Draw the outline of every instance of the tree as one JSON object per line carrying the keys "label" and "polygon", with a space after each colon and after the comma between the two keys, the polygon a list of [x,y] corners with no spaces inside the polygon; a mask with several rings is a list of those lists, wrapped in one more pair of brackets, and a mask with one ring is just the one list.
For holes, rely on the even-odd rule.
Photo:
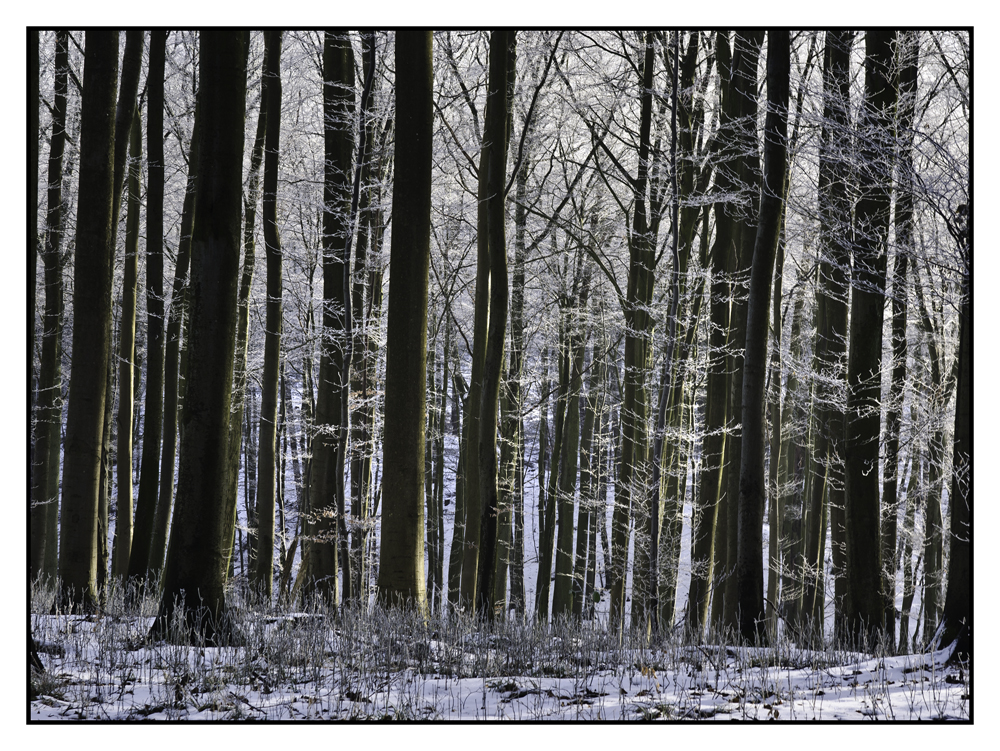
{"label": "tree", "polygon": [[[310,497],[310,511],[315,539],[310,543],[309,579],[330,602],[339,602],[336,578],[340,567],[344,566],[346,582],[350,582],[350,563],[346,553],[343,483],[347,419],[344,395],[349,385],[350,343],[350,238],[352,231],[350,216],[351,193],[350,178],[353,153],[354,69],[352,49],[348,40],[331,31],[325,33],[323,52],[324,89],[324,135],[325,163],[323,213],[323,331],[321,343],[319,382],[316,406]],[[345,546],[340,557],[341,542]]]}
{"label": "tree", "polygon": [[692,535],[692,570],[688,601],[687,627],[692,636],[700,636],[707,622],[715,563],[722,551],[716,551],[717,530],[725,517],[721,515],[724,499],[727,437],[725,431],[727,419],[727,385],[726,340],[729,323],[728,276],[732,268],[734,233],[734,222],[727,195],[735,187],[739,171],[739,153],[732,145],[733,121],[738,115],[735,98],[730,86],[732,60],[727,36],[719,31],[716,35],[716,62],[721,80],[719,127],[716,138],[721,162],[716,172],[715,186],[721,198],[715,204],[716,232],[710,254],[711,262],[710,300],[705,420],[705,426],[701,449],[702,461],[699,479],[699,504],[694,513],[694,527]]}
{"label": "tree", "polygon": [[462,568],[462,598],[467,606],[489,618],[493,617],[492,586],[498,510],[496,436],[501,367],[503,363],[508,306],[508,282],[504,214],[507,153],[510,135],[510,90],[512,86],[514,33],[508,30],[491,32],[490,40],[488,93],[483,141],[479,166],[480,203],[477,225],[478,249],[472,383],[470,389],[470,415],[467,447],[468,461],[477,463],[476,472],[470,473],[466,488],[465,552]]}
{"label": "tree", "polygon": [[[763,29],[734,33],[731,92],[738,117],[735,123],[734,145],[743,156],[739,162],[738,185],[742,194],[740,202],[732,208],[734,225],[733,248],[734,257],[730,299],[729,346],[729,416],[732,421],[742,413],[743,380],[745,368],[744,346],[747,334],[747,304],[744,290],[748,285],[755,243],[754,221],[758,211],[759,199],[760,167],[757,147],[756,126],[758,105],[757,82],[757,67],[763,41]],[[723,574],[714,591],[713,615],[717,624],[734,631],[738,629],[738,507],[742,444],[741,434],[727,441],[728,467],[725,478],[726,494],[723,508],[725,524],[720,520],[717,532],[716,553],[725,564],[716,568]]]}
{"label": "tree", "polygon": [[136,112],[130,124],[128,175],[126,185],[128,193],[121,312],[119,323],[119,400],[117,434],[117,502],[116,527],[112,563],[112,577],[124,577],[127,572],[132,539],[132,439],[135,387],[140,373],[136,365],[136,299],[138,279],[139,241],[139,222],[141,142],[140,118]]}
{"label": "tree", "polygon": [[884,627],[890,643],[895,644],[895,599],[897,564],[898,471],[900,438],[906,373],[907,343],[906,331],[908,286],[907,280],[909,255],[913,253],[913,196],[912,173],[913,122],[917,91],[918,44],[915,32],[901,32],[899,39],[898,102],[896,123],[897,137],[897,173],[894,221],[896,240],[892,280],[891,359],[889,393],[886,410],[884,475],[882,497],[882,561],[885,568],[883,589],[885,597]]}
{"label": "tree", "polygon": [[111,319],[111,287],[114,245],[112,219],[115,127],[114,117],[118,62],[118,32],[114,30],[92,30],[87,33],[81,120],[79,199],[74,276],[73,352],[65,433],[59,557],[59,577],[63,591],[71,606],[89,608],[95,604],[97,580],[97,522],[99,485]]}
{"label": "tree", "polygon": [[745,639],[759,641],[766,640],[762,548],[762,528],[767,489],[765,470],[764,390],[767,365],[767,341],[773,268],[780,228],[785,184],[790,65],[789,34],[788,30],[770,30],[768,34],[767,71],[767,112],[764,131],[764,158],[763,181],[749,292],[742,407],[742,444],[740,478],[737,572],[740,633]]}
{"label": "tree", "polygon": [[883,632],[883,605],[878,474],[880,425],[882,334],[891,177],[890,113],[896,98],[892,72],[894,30],[874,29],[866,31],[865,100],[861,116],[861,139],[858,184],[860,196],[856,210],[848,375],[848,418],[846,450],[847,603],[846,614],[848,632],[872,648]]}
{"label": "tree", "polygon": [[137,509],[136,538],[141,541],[149,539],[148,555],[144,561],[136,549],[130,557],[129,578],[158,580],[164,565],[167,546],[168,523],[172,514],[180,395],[182,325],[187,316],[188,280],[193,232],[195,224],[195,201],[201,162],[200,123],[196,104],[188,161],[188,172],[182,210],[170,309],[167,321],[164,363],[164,416],[159,489],[148,538],[139,535],[140,525]]}
{"label": "tree", "polygon": [[[40,574],[53,579],[56,575],[59,464],[61,417],[62,348],[63,278],[60,255],[63,232],[63,157],[66,140],[66,108],[68,73],[68,31],[56,31],[54,99],[52,110],[52,128],[47,174],[47,199],[44,244],[42,250],[45,303],[42,320],[41,360],[37,386],[35,442],[33,448],[30,562],[29,569],[32,579]],[[32,237],[32,254],[36,251]]]}
{"label": "tree", "polygon": [[[164,343],[165,311],[163,285],[164,267],[164,181],[165,173],[163,128],[166,31],[153,29],[150,33],[149,64],[147,75],[147,179],[146,202],[146,298],[147,320],[146,332],[147,350],[143,440],[132,544],[129,559],[128,574],[141,566],[144,576],[149,557],[149,550],[159,482],[160,448],[163,436],[164,382]],[[139,565],[134,567],[131,550],[136,552]]]}
{"label": "tree", "polygon": [[971,660],[973,651],[972,632],[972,597],[971,536],[973,493],[972,477],[971,358],[972,311],[971,306],[972,252],[970,234],[971,213],[966,205],[963,216],[958,217],[960,247],[964,268],[959,326],[960,334],[958,362],[957,402],[955,416],[953,469],[950,490],[950,510],[951,514],[949,567],[947,581],[948,588],[943,613],[942,644],[955,643],[952,660]]}
{"label": "tree", "polygon": [[[28,31],[28,82],[29,122],[28,129],[29,158],[28,193],[29,229],[27,246],[28,274],[28,310],[27,373],[29,389],[36,387],[35,355],[37,264],[39,247],[38,236],[39,113],[41,102],[39,94],[40,84],[40,48],[39,31]],[[29,519],[34,519],[34,523],[29,525],[32,538],[29,575],[34,579],[39,573],[44,543],[44,519],[47,508],[47,499],[43,499],[38,511],[34,511],[32,502],[34,469],[35,462],[32,421],[35,395],[33,391],[29,402],[27,436],[29,444],[29,455],[27,496]],[[36,656],[33,639],[29,639],[29,651]]]}
{"label": "tree", "polygon": [[850,211],[851,171],[849,159],[850,132],[850,56],[855,32],[831,31],[826,33],[823,72],[823,121],[819,151],[818,209],[820,234],[814,367],[816,374],[812,459],[815,473],[811,495],[807,500],[801,532],[803,539],[800,558],[791,563],[801,571],[801,620],[817,631],[823,628],[821,583],[824,551],[818,543],[821,529],[825,529],[824,512],[828,515],[833,541],[832,549],[834,570],[841,575],[835,578],[835,596],[838,617],[842,612],[845,580],[843,576],[845,521],[843,468],[842,459],[845,445],[846,416],[844,410],[845,373],[844,364],[847,355],[850,254]]}
{"label": "tree", "polygon": [[424,613],[426,607],[424,560],[423,454],[424,450],[427,301],[430,247],[433,64],[431,31],[400,30],[396,36],[395,63],[397,73],[395,115],[397,126],[388,308],[383,493],[383,513],[378,588],[380,601],[388,605],[409,605]]}
{"label": "tree", "polygon": [[267,113],[263,189],[263,222],[267,268],[267,293],[264,365],[260,418],[257,496],[257,546],[255,568],[251,570],[251,580],[259,589],[266,602],[270,601],[273,582],[274,516],[275,511],[278,374],[282,321],[282,254],[277,222],[277,183],[281,103],[280,63],[282,36],[281,31],[267,31],[267,48],[264,74],[267,78]]}
{"label": "tree", "polygon": [[[173,613],[182,607],[189,630],[203,617],[204,637],[210,643],[226,642],[232,634],[227,620],[224,588],[228,566],[227,520],[233,515],[225,495],[225,471],[235,343],[246,85],[245,33],[240,31],[214,29],[200,33],[201,84],[199,94],[202,123],[200,134],[203,158],[200,165],[197,215],[192,244],[189,354],[175,506],[158,617],[152,629],[155,635],[168,635]],[[189,639],[191,634],[178,634],[178,639]]]}

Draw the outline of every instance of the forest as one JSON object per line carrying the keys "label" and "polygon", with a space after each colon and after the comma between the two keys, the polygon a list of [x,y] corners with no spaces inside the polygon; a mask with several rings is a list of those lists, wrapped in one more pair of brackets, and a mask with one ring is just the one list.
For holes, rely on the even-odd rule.
{"label": "forest", "polygon": [[[795,649],[904,659],[939,654],[964,684],[972,655],[972,30],[859,30],[300,30],[28,29],[28,575],[30,676],[55,672],[53,634],[112,612],[129,612],[131,643],[247,648],[258,626],[288,617],[296,629],[319,612],[341,640],[361,622],[423,648],[385,655],[388,664],[443,664],[432,646],[447,633],[510,643],[572,633],[634,656],[658,644],[743,659]],[[645,719],[697,716],[673,703],[641,709]],[[531,690],[511,681],[505,701]]]}

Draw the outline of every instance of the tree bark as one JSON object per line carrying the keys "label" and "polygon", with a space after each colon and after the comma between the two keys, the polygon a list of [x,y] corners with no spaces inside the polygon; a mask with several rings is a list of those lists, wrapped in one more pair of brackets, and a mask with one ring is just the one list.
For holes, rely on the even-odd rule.
{"label": "tree bark", "polygon": [[140,118],[136,111],[130,124],[126,230],[118,352],[119,364],[119,397],[117,420],[117,493],[115,538],[112,560],[112,576],[119,578],[127,574],[132,537],[133,486],[132,477],[132,433],[134,393],[140,371],[136,366],[136,301],[138,274],[139,193],[141,150]]}
{"label": "tree bark", "polygon": [[[244,201],[243,224],[243,263],[237,300],[237,327],[234,364],[233,405],[231,412],[229,431],[227,494],[234,510],[227,539],[235,536],[241,448],[251,439],[252,428],[244,413],[247,395],[247,369],[249,322],[249,302],[255,270],[255,226],[257,207],[260,196],[260,176],[267,122],[267,107],[269,79],[264,73],[262,65],[261,94],[255,138],[252,147]],[[248,511],[248,539],[252,569],[256,553],[256,525],[250,523],[257,511],[251,507]],[[246,486],[252,484],[252,462],[247,462],[245,469]],[[264,34],[264,54],[266,59],[270,35]]]}
{"label": "tree bark", "polygon": [[742,442],[740,480],[737,571],[740,632],[744,639],[760,642],[767,640],[764,600],[762,541],[763,516],[767,494],[764,460],[765,448],[764,392],[767,364],[767,339],[774,260],[778,243],[784,197],[787,150],[787,114],[789,99],[790,53],[789,31],[768,30],[767,75],[767,113],[765,122],[763,184],[753,257],[747,315],[747,328],[742,403]]}
{"label": "tree bark", "polygon": [[[654,55],[652,34],[646,33],[643,62],[639,70],[642,83],[640,98],[639,166],[632,190],[635,201],[629,244],[629,269],[624,309],[626,328],[624,351],[625,374],[621,406],[622,438],[620,469],[615,488],[615,504],[612,519],[612,569],[609,573],[610,593],[610,622],[612,627],[619,632],[624,628],[625,597],[628,557],[630,519],[635,513],[637,529],[643,528],[642,520],[648,512],[648,500],[645,494],[649,460],[648,427],[649,396],[645,378],[649,362],[652,319],[648,311],[652,299],[655,259],[655,242],[650,232],[646,202],[650,141]],[[642,600],[633,587],[633,621],[637,616],[636,603]]]}
{"label": "tree bark", "polygon": [[[58,541],[59,459],[62,420],[61,420],[63,296],[62,263],[60,257],[63,232],[62,209],[63,157],[66,139],[66,113],[68,58],[68,31],[56,31],[55,74],[52,125],[47,173],[47,200],[44,245],[42,251],[45,297],[42,325],[41,359],[36,398],[36,422],[33,460],[30,553],[29,572],[33,580],[40,575],[49,579],[55,579]],[[35,253],[35,238],[31,237],[31,254]],[[33,288],[29,297],[35,298]],[[34,331],[34,320],[29,323]]]}
{"label": "tree bark", "polygon": [[[736,128],[736,142],[743,155],[740,165],[739,184],[747,204],[735,214],[734,274],[732,283],[729,340],[730,348],[729,414],[734,418],[743,414],[742,406],[748,307],[744,291],[749,285],[755,241],[755,229],[752,222],[759,210],[760,168],[757,148],[756,125],[759,106],[757,91],[757,68],[764,36],[763,30],[752,30],[745,33],[734,33],[733,79],[731,95],[740,115]],[[742,429],[726,447],[730,455],[726,477],[726,575],[716,593],[719,604],[719,622],[724,628],[734,631],[739,630],[738,536],[740,477],[742,462]]]}
{"label": "tree bark", "polygon": [[341,565],[349,566],[349,562],[340,560],[343,513],[341,451],[348,415],[342,411],[343,394],[349,383],[348,365],[350,302],[346,297],[349,292],[350,178],[354,144],[353,137],[354,85],[353,56],[349,43],[328,30],[324,43],[324,124],[326,162],[324,183],[323,254],[324,297],[320,368],[313,442],[310,497],[315,536],[310,545],[310,584],[332,604],[339,604],[341,597],[337,584],[337,576]]}
{"label": "tree bark", "polygon": [[861,117],[860,173],[859,178],[860,198],[856,208],[853,281],[848,368],[848,417],[846,449],[847,584],[848,592],[846,615],[848,631],[870,649],[884,632],[880,526],[880,512],[878,478],[881,388],[882,332],[891,177],[890,112],[897,98],[891,75],[895,31],[876,29],[866,31],[865,101]]}
{"label": "tree bark", "polygon": [[[224,29],[203,30],[200,39],[201,86],[199,92],[201,116],[205,119],[200,132],[202,154],[196,212],[200,219],[195,225],[192,244],[189,354],[175,508],[164,575],[162,599],[152,633],[185,641],[192,638],[193,620],[203,613],[204,638],[210,643],[224,643],[234,635],[226,613],[225,588],[231,542],[225,535],[233,512],[225,495],[227,450],[235,344],[241,213],[246,82],[245,32]],[[177,607],[184,608],[188,633],[168,634],[171,618]]]}
{"label": "tree bark", "polygon": [[147,568],[153,520],[156,508],[163,427],[165,359],[163,269],[164,247],[163,224],[165,168],[163,142],[164,83],[166,31],[154,29],[150,33],[149,64],[147,75],[147,180],[146,203],[146,296],[147,318],[147,367],[142,454],[128,571],[129,577],[137,566],[133,566],[132,555],[134,551],[144,572]]}
{"label": "tree bark", "polygon": [[426,396],[423,379],[426,364],[427,297],[430,251],[433,68],[431,31],[397,31],[395,54],[397,139],[393,185],[393,229],[390,250],[391,286],[388,303],[383,490],[383,510],[378,591],[384,605],[409,606],[426,613],[424,562],[423,454]]}
{"label": "tree bark", "polygon": [[59,560],[59,579],[71,606],[91,607],[95,604],[97,577],[97,523],[100,468],[111,321],[111,279],[114,249],[112,215],[114,166],[114,114],[118,64],[118,31],[98,30],[87,33],[80,143],[80,178],[74,283],[73,354],[65,434]]}
{"label": "tree bark", "polygon": [[277,223],[277,179],[280,142],[281,93],[280,61],[283,32],[270,30],[264,33],[268,40],[265,64],[267,106],[264,167],[262,216],[267,267],[267,291],[264,364],[261,386],[261,405],[259,431],[257,498],[257,535],[256,566],[251,571],[251,583],[257,587],[265,602],[270,602],[273,589],[274,525],[276,485],[276,456],[279,359],[281,344],[282,316],[282,252]]}
{"label": "tree bark", "polygon": [[898,172],[894,220],[896,240],[893,268],[891,347],[891,376],[886,413],[884,476],[882,499],[882,557],[885,568],[885,611],[884,622],[890,645],[895,643],[895,595],[898,558],[895,554],[897,542],[899,444],[906,372],[907,348],[906,330],[908,286],[907,281],[908,256],[912,252],[913,238],[912,133],[917,83],[917,66],[918,46],[914,32],[904,32],[900,37],[899,105],[897,126]]}
{"label": "tree bark", "polygon": [[[181,343],[188,298],[187,280],[191,259],[192,236],[195,224],[195,199],[201,160],[199,115],[197,105],[188,160],[189,168],[183,205],[171,300],[165,339],[164,374],[163,437],[160,461],[160,478],[157,501],[151,517],[137,514],[129,572],[129,578],[158,580],[164,564],[167,545],[168,525],[173,509],[175,465],[177,445],[178,419],[182,372],[181,365]],[[148,545],[148,556],[140,553],[139,545]]]}
{"label": "tree bark", "polygon": [[959,323],[960,333],[952,476],[950,490],[950,550],[946,597],[943,613],[942,645],[956,644],[951,660],[971,661],[973,654],[971,535],[973,497],[971,387],[972,308],[971,301],[972,255],[970,238],[966,226],[962,249],[965,262],[961,311]]}

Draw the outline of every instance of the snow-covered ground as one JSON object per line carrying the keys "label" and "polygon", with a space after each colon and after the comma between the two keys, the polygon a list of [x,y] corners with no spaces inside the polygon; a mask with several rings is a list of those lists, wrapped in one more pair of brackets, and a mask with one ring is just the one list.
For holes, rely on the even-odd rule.
{"label": "snow-covered ground", "polygon": [[255,616],[250,613],[244,647],[191,647],[143,641],[152,619],[122,616],[32,616],[32,628],[50,679],[41,696],[30,704],[29,720],[296,720],[361,719],[448,720],[967,720],[971,718],[969,674],[946,665],[947,651],[879,659],[856,653],[797,649],[786,643],[767,649],[739,647],[613,644],[599,627],[543,633],[526,625],[485,636],[453,628],[444,633],[383,615],[344,624],[320,615]]}

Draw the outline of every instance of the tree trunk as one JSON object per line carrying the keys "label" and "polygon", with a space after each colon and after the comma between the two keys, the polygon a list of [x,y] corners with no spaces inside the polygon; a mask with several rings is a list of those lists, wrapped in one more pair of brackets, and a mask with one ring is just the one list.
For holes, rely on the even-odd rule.
{"label": "tree trunk", "polygon": [[118,66],[118,32],[114,30],[88,31],[80,137],[80,178],[74,283],[73,351],[65,434],[59,560],[59,578],[70,605],[90,607],[95,604],[97,577],[97,518],[101,453],[111,321],[111,279],[114,249],[112,214],[114,165],[114,111]]}
{"label": "tree trunk", "polygon": [[[505,229],[506,169],[511,126],[511,118],[514,81],[515,35],[511,29],[491,32],[489,86],[493,89],[487,100],[484,142],[490,144],[485,162],[479,168],[486,171],[486,229],[488,237],[489,267],[489,322],[484,356],[478,448],[481,517],[478,552],[482,560],[477,569],[477,582],[474,592],[477,610],[488,619],[494,618],[496,603],[488,601],[492,593],[499,507],[497,482],[498,466],[496,443],[498,405],[505,346],[509,300],[506,237]],[[463,575],[470,571],[466,565]]]}
{"label": "tree trunk", "polygon": [[261,386],[257,496],[257,536],[256,567],[251,570],[251,581],[259,590],[265,602],[270,602],[273,589],[274,525],[276,483],[276,440],[279,362],[282,324],[282,251],[277,225],[277,177],[280,140],[281,90],[280,63],[282,36],[281,31],[265,31],[268,40],[265,64],[265,75],[268,81],[265,95],[268,99],[265,144],[262,217],[267,265],[267,291],[264,364]]}
{"label": "tree trunk", "polygon": [[133,566],[132,555],[137,555],[144,574],[148,564],[152,524],[156,509],[162,436],[164,424],[164,317],[163,268],[164,248],[163,221],[165,172],[163,142],[164,83],[166,31],[153,29],[150,33],[149,66],[147,77],[147,172],[146,215],[146,296],[147,318],[147,367],[143,438],[138,491],[136,501],[132,546],[129,559],[128,576],[139,566]]}
{"label": "tree trunk", "polygon": [[384,605],[409,606],[426,613],[424,566],[423,454],[426,396],[423,378],[426,366],[427,299],[430,250],[431,179],[433,118],[432,114],[433,74],[431,31],[399,31],[395,40],[397,137],[393,189],[393,229],[390,250],[390,274],[393,281],[388,303],[383,492],[384,499],[378,588],[380,600]]}
{"label": "tree trunk", "polygon": [[898,490],[898,467],[901,419],[906,372],[907,349],[906,330],[907,308],[907,266],[913,243],[912,130],[916,95],[918,48],[914,32],[905,32],[900,36],[902,68],[899,73],[899,119],[897,123],[898,153],[898,174],[894,221],[896,237],[896,248],[893,267],[891,376],[886,414],[885,457],[882,502],[882,557],[885,568],[885,606],[884,625],[890,644],[895,644],[895,602],[897,563],[896,548],[897,544]]}
{"label": "tree trunk", "polygon": [[847,604],[846,614],[848,631],[868,648],[874,648],[883,632],[883,603],[878,479],[881,388],[882,331],[891,176],[889,158],[891,151],[889,114],[895,103],[896,95],[891,76],[895,31],[875,29],[866,32],[866,97],[861,117],[860,172],[859,177],[860,199],[856,207],[853,282],[848,369],[848,416],[846,449]]}
{"label": "tree trunk", "polygon": [[[227,494],[235,511],[237,506],[241,449],[251,440],[249,433],[252,429],[244,414],[247,392],[247,367],[249,320],[249,302],[255,269],[255,225],[257,206],[260,195],[260,172],[263,155],[267,120],[268,88],[270,81],[262,69],[261,82],[262,90],[255,137],[251,152],[247,187],[244,198],[243,237],[243,263],[237,300],[237,328],[235,349],[233,399],[229,430]],[[249,524],[250,518],[255,516],[255,508],[248,510],[248,538],[252,562],[255,555],[255,525]],[[227,536],[235,539],[236,516],[235,512]],[[267,58],[270,34],[264,34],[264,54]],[[252,484],[251,475],[245,474],[246,485]]]}
{"label": "tree trunk", "polygon": [[[637,529],[644,529],[642,522],[648,512],[648,500],[645,493],[648,469],[648,426],[649,396],[645,378],[649,362],[652,319],[648,312],[652,299],[655,259],[655,242],[649,228],[646,202],[652,106],[652,88],[654,61],[653,36],[647,32],[641,73],[640,124],[637,177],[632,186],[635,201],[629,245],[629,267],[624,313],[626,328],[624,351],[625,374],[621,408],[622,432],[621,467],[615,489],[615,504],[612,520],[612,569],[609,573],[610,587],[610,625],[620,633],[624,626],[626,580],[627,576],[630,520],[634,513]],[[638,617],[637,606],[644,595],[636,589],[633,579],[633,621]]]}
{"label": "tree trunk", "polygon": [[[744,413],[742,406],[748,307],[745,292],[749,286],[755,241],[755,230],[751,217],[756,217],[759,209],[760,169],[757,146],[756,125],[758,108],[757,81],[758,62],[764,37],[763,29],[743,33],[737,32],[734,36],[732,95],[740,116],[736,129],[736,142],[744,155],[740,165],[740,186],[750,205],[736,215],[735,258],[730,319],[729,342],[732,352],[730,358],[729,413],[734,419]],[[742,462],[742,430],[726,448],[730,456],[725,480],[727,509],[725,533],[727,565],[719,599],[719,623],[728,630],[739,630],[738,543],[740,477]]]}
{"label": "tree trunk", "polygon": [[117,421],[117,495],[115,541],[112,559],[112,577],[121,578],[127,573],[132,537],[133,487],[132,478],[132,433],[135,386],[140,372],[136,364],[135,328],[138,273],[138,260],[141,142],[140,118],[136,111],[130,125],[126,232],[118,351],[119,365],[119,393]]}
{"label": "tree trunk", "polygon": [[557,543],[555,553],[555,583],[552,608],[553,616],[570,616],[573,608],[573,564],[574,500],[577,482],[580,434],[580,403],[582,387],[582,375],[586,343],[586,329],[584,321],[589,291],[591,270],[582,253],[578,255],[571,306],[566,315],[568,331],[568,388],[565,401],[565,412],[561,445],[557,501],[558,517]]}
{"label": "tree trunk", "polygon": [[[195,225],[195,200],[200,168],[200,121],[197,105],[188,161],[189,168],[183,205],[174,278],[165,339],[166,343],[164,362],[163,446],[160,459],[159,490],[155,509],[151,515],[142,515],[138,508],[129,571],[129,578],[157,581],[165,561],[168,528],[173,506],[179,406],[181,383],[181,338],[188,298],[187,278],[190,266],[192,237]],[[148,555],[142,555],[139,546],[148,546]]]}
{"label": "tree trunk", "polygon": [[[62,209],[63,157],[66,139],[66,110],[68,58],[68,31],[56,31],[55,78],[47,185],[47,202],[45,236],[42,254],[44,272],[45,305],[42,321],[41,359],[36,398],[36,422],[33,460],[30,553],[29,571],[32,580],[39,576],[54,580],[56,573],[58,534],[57,529],[59,489],[59,458],[62,421],[61,417],[63,298],[62,262],[60,258],[63,229]],[[35,254],[35,238],[31,236],[31,253]],[[34,331],[34,319],[29,324]]]}
{"label": "tree trunk", "polygon": [[[220,29],[202,31],[200,39],[201,84],[199,94],[201,115],[205,119],[200,133],[202,153],[213,157],[200,165],[196,212],[200,219],[195,225],[192,246],[189,345],[176,500],[159,614],[152,631],[157,635],[167,636],[171,618],[177,607],[184,608],[190,630],[203,607],[205,637],[211,643],[226,642],[232,635],[226,612],[225,587],[231,541],[224,536],[233,512],[226,494],[226,469],[236,327],[246,82],[245,32]],[[185,641],[192,638],[191,632],[168,635]]]}
{"label": "tree trunk", "polygon": [[348,40],[328,31],[324,43],[324,125],[326,162],[324,184],[323,251],[324,297],[320,368],[312,455],[310,498],[315,537],[310,546],[310,584],[331,603],[340,604],[337,577],[340,565],[350,566],[348,562],[339,560],[343,514],[341,451],[348,415],[342,411],[344,393],[348,386],[350,308],[349,291],[349,252],[351,187],[350,178],[354,146],[353,135],[354,85],[353,54]]}
{"label": "tree trunk", "polygon": [[[351,571],[354,578],[353,592],[360,601],[366,602],[370,576],[368,562],[364,552],[367,546],[369,517],[371,513],[373,436],[376,392],[377,337],[382,297],[382,274],[380,262],[382,231],[381,185],[385,180],[389,162],[385,142],[388,126],[383,130],[380,144],[375,144],[375,121],[366,117],[361,126],[365,128],[365,148],[360,160],[360,196],[358,208],[358,231],[351,298],[353,307],[353,347],[351,393],[357,395],[351,414],[351,512],[354,522],[351,535]],[[362,37],[365,48],[363,61],[365,81],[374,80],[374,33]]]}
{"label": "tree trunk", "polygon": [[767,366],[767,340],[773,270],[780,229],[785,183],[790,63],[788,30],[773,30],[768,31],[767,76],[768,99],[764,133],[764,156],[763,185],[753,258],[747,316],[747,328],[742,403],[742,442],[740,480],[737,571],[740,632],[744,639],[760,642],[767,640],[764,600],[762,541],[763,518],[767,492],[765,473],[765,382]]}
{"label": "tree trunk", "polygon": [[972,319],[971,300],[972,256],[970,239],[966,227],[962,249],[965,263],[960,323],[960,333],[952,476],[949,498],[951,520],[950,533],[950,551],[947,581],[948,588],[943,613],[942,645],[955,644],[952,660],[971,660],[972,656],[971,527],[973,499],[972,476],[971,359],[971,329]]}

